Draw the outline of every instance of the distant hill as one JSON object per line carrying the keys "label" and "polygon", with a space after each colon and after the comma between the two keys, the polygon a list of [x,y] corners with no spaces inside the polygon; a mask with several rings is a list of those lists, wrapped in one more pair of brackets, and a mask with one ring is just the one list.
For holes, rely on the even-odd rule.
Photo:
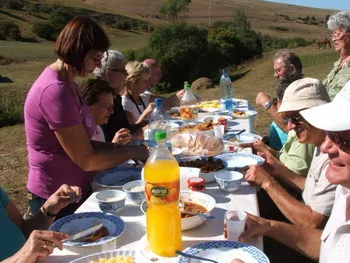
{"label": "distant hill", "polygon": [[[230,20],[235,10],[238,9],[243,10],[251,22],[254,29],[264,34],[283,37],[302,37],[308,39],[317,39],[327,37],[329,32],[324,24],[326,15],[335,13],[339,10],[319,9],[299,6],[286,4],[275,3],[257,0],[211,0],[211,19],[212,23],[219,20],[226,21]],[[136,16],[158,24],[160,19],[156,19],[158,9],[163,0],[84,0],[84,3],[112,10],[120,14]],[[186,15],[186,20],[192,23],[206,25],[208,24],[209,4],[209,0],[192,0],[189,11]],[[305,18],[308,16],[316,20],[310,20],[311,25],[307,25],[299,18]],[[71,0],[70,3],[81,2],[83,0]]]}

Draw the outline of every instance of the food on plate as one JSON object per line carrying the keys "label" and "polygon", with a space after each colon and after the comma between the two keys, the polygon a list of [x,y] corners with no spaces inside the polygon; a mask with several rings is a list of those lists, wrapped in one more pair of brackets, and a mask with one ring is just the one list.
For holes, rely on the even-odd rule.
{"label": "food on plate", "polygon": [[[186,212],[202,213],[206,213],[207,211],[208,210],[204,207],[198,204],[191,202],[183,202],[184,208],[183,206],[183,211]],[[181,212],[181,218],[186,218],[194,216],[195,215],[191,215],[187,214]]]}
{"label": "food on plate", "polygon": [[201,133],[190,132],[188,133],[179,133],[175,135],[172,139],[172,146],[176,148],[183,148],[183,154],[188,155],[202,155],[204,149],[209,156],[214,156],[220,154],[222,151],[224,146],[223,141],[219,138],[209,135]]}
{"label": "food on plate", "polygon": [[170,116],[172,118],[180,118],[180,112],[178,111],[167,111],[168,116]]}
{"label": "food on plate", "polygon": [[81,238],[77,241],[82,242],[94,242],[99,239],[103,237],[109,236],[109,232],[107,228],[103,226],[101,228],[92,234]]}
{"label": "food on plate", "polygon": [[200,168],[201,173],[208,173],[217,171],[222,169],[225,167],[223,162],[219,159],[214,159],[213,157],[210,157],[206,158],[198,158],[194,160],[192,160],[180,161],[179,164],[181,167],[185,167]]}
{"label": "food on plate", "polygon": [[111,257],[107,259],[108,258],[101,258],[97,261],[92,260],[90,263],[135,263],[135,261],[134,257],[130,256],[119,256],[115,257]]}
{"label": "food on plate", "polygon": [[232,114],[234,117],[242,117],[249,116],[245,113],[247,112],[236,110],[234,110]]}
{"label": "food on plate", "polygon": [[179,110],[180,111],[180,115],[181,119],[194,119],[198,117],[198,107],[196,106],[181,106]]}
{"label": "food on plate", "polygon": [[190,132],[203,131],[212,130],[214,125],[213,121],[211,119],[211,121],[200,123],[195,125],[191,125],[183,126],[178,130],[181,132]]}
{"label": "food on plate", "polygon": [[200,108],[220,108],[220,102],[218,100],[214,100],[212,101],[205,101],[201,102],[198,104],[196,105]]}

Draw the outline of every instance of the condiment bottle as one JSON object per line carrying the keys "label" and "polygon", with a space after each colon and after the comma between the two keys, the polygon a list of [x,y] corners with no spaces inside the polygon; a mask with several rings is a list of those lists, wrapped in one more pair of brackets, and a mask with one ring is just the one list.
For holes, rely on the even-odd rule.
{"label": "condiment bottle", "polygon": [[187,182],[188,184],[188,189],[192,191],[205,192],[205,180],[203,178],[197,177],[191,177],[193,178],[189,178]]}
{"label": "condiment bottle", "polygon": [[148,159],[144,168],[144,179],[146,182],[145,193],[146,191],[146,200],[148,207],[146,214],[147,232],[147,237],[151,250],[156,254],[161,256],[170,257],[175,256],[175,250],[181,250],[182,237],[181,226],[181,214],[178,206],[180,187],[180,171],[178,163],[169,150],[166,144],[166,132],[158,130],[155,134],[155,140],[157,145],[154,151]]}

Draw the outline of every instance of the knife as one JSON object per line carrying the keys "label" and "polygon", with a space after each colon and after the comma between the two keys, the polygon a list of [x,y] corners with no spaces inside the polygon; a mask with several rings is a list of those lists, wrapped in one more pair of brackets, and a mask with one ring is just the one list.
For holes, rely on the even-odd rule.
{"label": "knife", "polygon": [[62,242],[69,241],[73,241],[81,238],[94,233],[100,229],[103,225],[103,223],[101,223],[85,230],[79,232],[69,236],[67,239],[63,240],[62,241]]}

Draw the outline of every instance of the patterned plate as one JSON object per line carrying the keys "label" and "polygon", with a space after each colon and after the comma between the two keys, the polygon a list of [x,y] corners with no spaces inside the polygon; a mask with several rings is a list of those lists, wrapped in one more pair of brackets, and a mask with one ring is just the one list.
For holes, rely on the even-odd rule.
{"label": "patterned plate", "polygon": [[106,213],[98,212],[88,212],[84,213],[79,213],[64,217],[60,219],[55,222],[50,226],[50,230],[65,233],[69,235],[76,233],[89,228],[99,223],[103,223],[103,226],[107,228],[109,232],[109,235],[105,237],[99,239],[94,242],[86,242],[70,241],[64,242],[64,246],[76,246],[87,247],[99,245],[110,242],[120,236],[124,232],[125,228],[125,224],[123,220],[118,216]]}
{"label": "patterned plate", "polygon": [[[237,137],[239,143],[250,143],[254,142],[254,139],[258,139],[261,140],[262,138],[261,136],[254,134],[248,133],[244,133],[238,136]],[[236,132],[229,132],[225,134],[223,138],[226,140],[228,140],[234,136],[238,131]]]}
{"label": "patterned plate", "polygon": [[131,168],[121,167],[116,167],[111,169],[110,169],[100,173],[95,176],[94,181],[97,185],[107,188],[121,188],[125,183],[136,180],[140,180],[141,178],[141,172],[142,168],[140,167]]}
{"label": "patterned plate", "polygon": [[261,157],[257,155],[245,153],[227,153],[223,154],[220,154],[215,157],[223,160],[226,161],[228,165],[227,168],[240,168],[244,167],[248,165],[261,165],[264,163],[264,159]]}
{"label": "patterned plate", "polygon": [[[182,252],[188,253],[187,254],[199,256],[218,261],[220,263],[227,263],[231,262],[235,258],[239,259],[247,263],[269,263],[269,260],[265,254],[255,247],[247,244],[237,242],[229,241],[214,241],[203,243],[186,249]],[[183,256],[178,256],[177,261],[179,263],[196,263],[205,262],[200,260],[194,259],[190,259]]]}
{"label": "patterned plate", "polygon": [[72,263],[90,263],[91,261],[95,261],[99,262],[99,259],[105,259],[107,260],[113,257],[114,258],[120,256],[124,257],[129,256],[133,257],[135,263],[155,262],[160,263],[164,263],[165,261],[158,256],[157,256],[150,252],[144,252],[132,250],[121,250],[116,250],[108,251],[97,253],[91,254],[74,260],[69,262]]}

